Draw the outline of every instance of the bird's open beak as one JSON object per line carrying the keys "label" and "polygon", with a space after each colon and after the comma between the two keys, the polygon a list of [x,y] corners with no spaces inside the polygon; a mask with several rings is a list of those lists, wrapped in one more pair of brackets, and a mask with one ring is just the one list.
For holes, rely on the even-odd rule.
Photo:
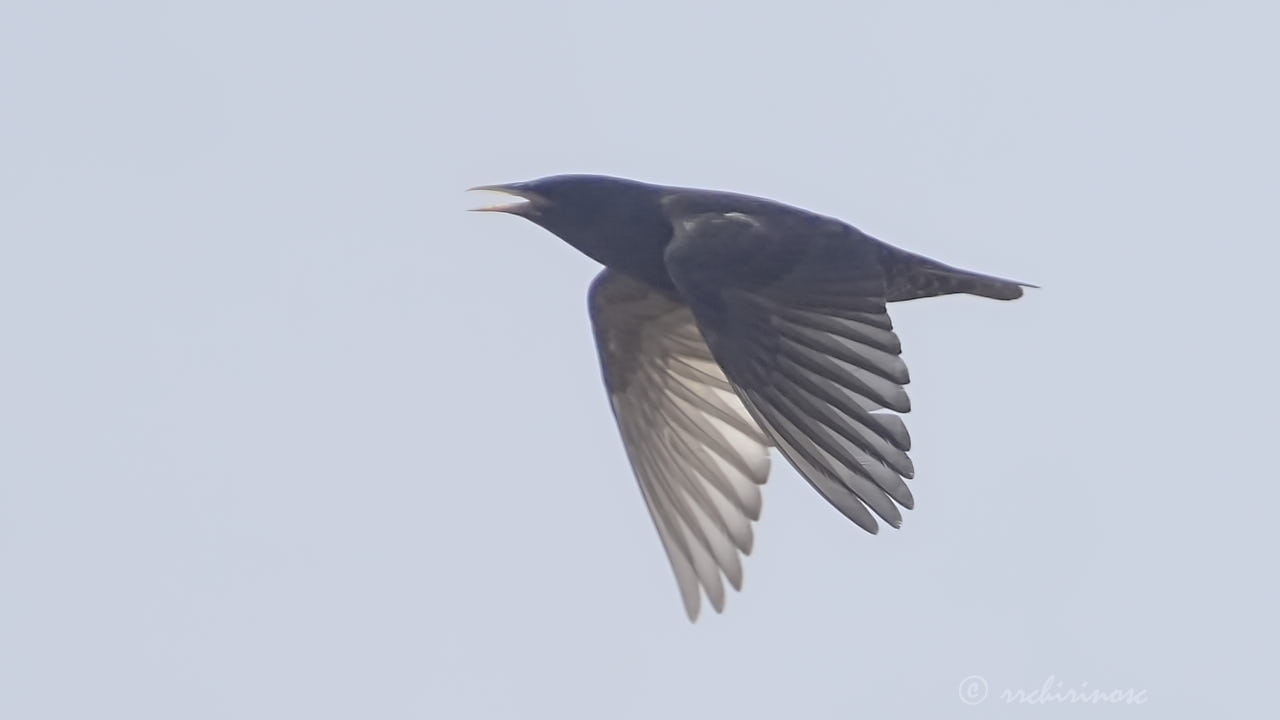
{"label": "bird's open beak", "polygon": [[472,211],[483,212],[501,212],[524,216],[537,212],[547,201],[544,197],[536,193],[522,188],[519,183],[503,185],[486,185],[469,188],[468,191],[480,191],[495,192],[520,198],[517,202],[501,204],[471,209]]}

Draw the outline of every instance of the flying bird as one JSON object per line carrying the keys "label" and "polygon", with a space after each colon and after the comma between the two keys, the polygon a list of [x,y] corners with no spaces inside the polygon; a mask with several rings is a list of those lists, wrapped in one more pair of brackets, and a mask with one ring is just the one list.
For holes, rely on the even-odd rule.
{"label": "flying bird", "polygon": [[740,194],[658,185],[599,175],[559,175],[531,181],[471,188],[514,195],[516,202],[476,210],[509,213],[532,221],[605,266],[589,287],[589,310],[607,391],[630,463],[674,572],[687,616],[696,621],[703,592],[718,613],[725,604],[724,580],[741,589],[743,556],[750,552],[773,447],[832,505],[866,532],[878,532],[877,518],[897,528],[914,501],[905,480],[914,476],[908,431],[899,414],[909,412],[908,371],[885,304],[960,292],[1004,301],[1019,298],[1028,284],[962,270],[886,244],[841,221],[769,200]]}

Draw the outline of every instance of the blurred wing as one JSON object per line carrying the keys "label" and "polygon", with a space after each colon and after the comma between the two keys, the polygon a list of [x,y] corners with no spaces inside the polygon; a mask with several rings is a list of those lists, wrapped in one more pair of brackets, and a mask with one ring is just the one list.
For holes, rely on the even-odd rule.
{"label": "blurred wing", "polygon": [[666,204],[676,232],[665,258],[671,277],[690,306],[714,355],[760,425],[805,479],[838,509],[866,531],[877,532],[878,524],[867,508],[896,528],[902,521],[898,506],[912,508],[913,498],[903,479],[913,477],[908,431],[898,414],[910,411],[904,385],[909,382],[907,367],[899,356],[901,347],[885,309],[885,279],[876,258],[876,241],[837,221],[791,210],[741,212],[682,206],[677,196]]}
{"label": "blurred wing", "polygon": [[725,605],[722,575],[738,590],[742,580],[741,554],[749,554],[753,539],[751,522],[759,517],[761,502],[760,486],[766,481],[769,468],[768,440],[750,416],[712,356],[688,307],[663,291],[607,269],[593,281],[588,299],[606,386],[630,462],[677,579],[686,612],[692,621],[698,616],[701,586],[717,612]]}

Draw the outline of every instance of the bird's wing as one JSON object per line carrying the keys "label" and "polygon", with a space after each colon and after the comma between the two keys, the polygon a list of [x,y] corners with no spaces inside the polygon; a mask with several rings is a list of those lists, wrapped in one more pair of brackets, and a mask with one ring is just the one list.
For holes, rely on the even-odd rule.
{"label": "bird's wing", "polygon": [[750,553],[753,539],[751,522],[759,518],[762,486],[769,471],[768,440],[746,410],[710,353],[688,307],[663,291],[607,269],[594,280],[588,298],[605,382],[630,462],[677,579],[686,612],[691,620],[696,619],[700,603],[699,584],[718,612],[724,605],[723,575],[736,590],[741,588],[742,572],[740,555]]}
{"label": "bird's wing", "polygon": [[735,212],[684,203],[676,196],[666,206],[676,233],[666,252],[667,268],[682,296],[687,301],[715,357],[757,421],[806,480],[845,515],[871,533],[879,528],[868,508],[895,528],[902,522],[898,504],[909,509],[914,503],[904,479],[913,477],[908,430],[897,413],[909,412],[907,367],[900,357],[901,346],[885,308],[885,279],[876,257],[876,241],[837,221],[793,210]]}

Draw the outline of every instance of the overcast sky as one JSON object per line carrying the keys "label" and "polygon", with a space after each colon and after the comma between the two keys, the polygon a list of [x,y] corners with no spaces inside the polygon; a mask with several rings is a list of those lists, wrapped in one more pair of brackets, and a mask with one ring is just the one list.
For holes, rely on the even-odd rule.
{"label": "overcast sky", "polygon": [[[1279,12],[1266,2],[723,3],[385,2],[2,2],[0,17],[0,716],[9,719],[549,718],[1194,717],[1274,706],[1278,475],[1274,462],[1280,98]],[[597,267],[549,234],[517,218],[463,212],[486,201],[464,188],[564,172],[595,172],[764,195],[840,217],[889,242],[961,266],[1043,285],[1015,303],[944,297],[891,307],[910,369],[917,506],[900,530],[870,536],[855,528],[777,459],[743,592],[691,626],[622,450],[598,373],[584,296]],[[1144,704],[1116,707],[1008,701],[1043,687],[1143,693]]]}

